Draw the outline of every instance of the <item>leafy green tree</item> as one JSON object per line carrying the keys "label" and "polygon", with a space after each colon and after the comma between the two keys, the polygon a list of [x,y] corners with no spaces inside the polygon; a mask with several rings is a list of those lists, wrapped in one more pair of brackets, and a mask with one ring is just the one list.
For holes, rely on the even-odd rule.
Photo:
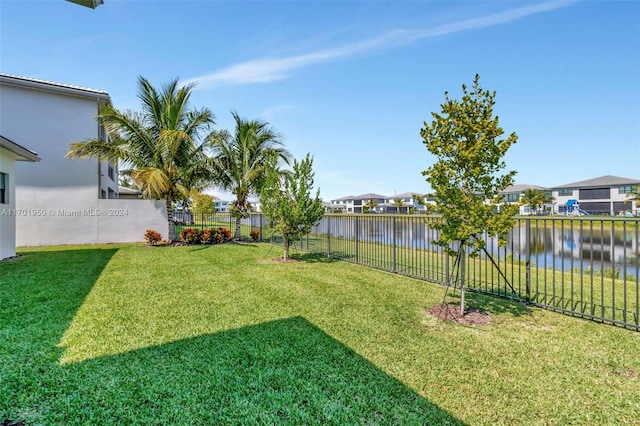
{"label": "leafy green tree", "polygon": [[433,194],[427,194],[423,195],[417,194],[413,194],[413,198],[420,204],[423,206],[426,214],[431,214],[435,213],[435,209],[433,205],[426,200],[429,198],[433,198]]}
{"label": "leafy green tree", "polygon": [[635,207],[640,207],[640,185],[636,185],[627,193],[627,197],[624,203],[631,202],[637,206]]}
{"label": "leafy green tree", "polygon": [[520,205],[527,206],[534,210],[543,209],[545,204],[553,202],[554,198],[545,191],[539,189],[531,188],[525,191],[519,201]]}
{"label": "leafy green tree", "polygon": [[284,249],[283,260],[289,260],[289,249],[291,242],[309,233],[312,226],[318,222],[324,214],[324,209],[318,188],[314,198],[310,197],[314,181],[314,174],[312,170],[313,160],[308,153],[303,161],[294,160],[293,173],[282,175],[273,170],[269,172],[266,184],[262,191],[260,199],[263,213],[270,223],[274,231],[282,235]]}
{"label": "leafy green tree", "polygon": [[222,188],[231,192],[236,197],[230,207],[231,213],[236,219],[235,239],[241,239],[241,219],[249,216],[250,207],[247,199],[253,195],[260,195],[261,190],[264,185],[267,173],[271,169],[279,170],[281,164],[290,164],[291,155],[284,147],[281,141],[281,136],[266,122],[258,120],[247,120],[240,118],[236,112],[232,112],[235,123],[235,133],[233,134],[225,130],[212,133],[209,137],[209,146],[212,148],[215,168],[217,172],[216,184]]}
{"label": "leafy green tree", "polygon": [[195,214],[214,214],[216,210],[215,209],[215,204],[214,197],[210,195],[201,192],[197,190],[193,190],[191,193],[191,212]]}
{"label": "leafy green tree", "polygon": [[[453,255],[459,255],[458,274],[464,274],[464,259],[468,247],[470,256],[476,256],[486,245],[480,236],[485,232],[490,236],[497,236],[501,244],[506,244],[506,236],[513,225],[513,217],[517,211],[517,205],[503,205],[499,210],[495,207],[500,204],[500,192],[512,184],[515,170],[499,175],[506,166],[503,157],[511,145],[517,141],[517,135],[513,133],[501,140],[504,131],[499,125],[497,116],[493,116],[495,92],[483,90],[479,83],[479,75],[476,75],[471,90],[462,85],[463,96],[461,100],[451,99],[446,91],[441,113],[432,113],[433,120],[430,124],[426,122],[421,130],[422,141],[438,161],[422,173],[434,191],[436,207],[444,219],[434,227],[439,231],[436,243]],[[461,291],[461,314],[464,314],[464,276],[459,280]],[[457,250],[450,246],[454,241],[458,245]]]}
{"label": "leafy green tree", "polygon": [[143,198],[165,200],[169,224],[169,240],[176,240],[172,202],[187,196],[194,181],[210,179],[213,177],[211,160],[206,156],[201,138],[214,122],[214,117],[209,109],[191,109],[188,104],[194,84],[179,87],[177,78],[157,90],[150,82],[142,77],[138,78],[138,95],[142,108],[140,112],[120,112],[111,105],[102,107],[97,117],[99,124],[103,126],[109,136],[107,140],[99,138],[70,144],[67,158],[82,159],[90,158],[120,164],[124,175],[129,176],[135,185],[141,189]]}

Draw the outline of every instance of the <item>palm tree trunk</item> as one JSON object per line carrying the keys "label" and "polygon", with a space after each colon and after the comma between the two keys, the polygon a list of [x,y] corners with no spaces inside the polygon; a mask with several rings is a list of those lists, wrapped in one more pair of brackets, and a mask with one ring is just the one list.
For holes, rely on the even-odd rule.
{"label": "palm tree trunk", "polygon": [[171,197],[167,197],[166,202],[166,208],[168,220],[168,239],[170,243],[176,241],[176,231],[173,216],[172,202],[170,198]]}
{"label": "palm tree trunk", "polygon": [[241,239],[241,219],[242,218],[238,217],[236,219],[236,226],[234,239],[239,240]]}

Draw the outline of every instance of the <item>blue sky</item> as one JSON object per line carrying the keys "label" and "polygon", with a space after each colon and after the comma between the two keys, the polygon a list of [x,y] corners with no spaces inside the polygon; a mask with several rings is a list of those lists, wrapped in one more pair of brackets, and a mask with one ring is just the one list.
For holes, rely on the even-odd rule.
{"label": "blue sky", "polygon": [[439,111],[446,92],[459,99],[462,84],[470,85],[478,72],[483,88],[497,91],[495,111],[506,134],[515,131],[520,138],[505,157],[508,170],[517,170],[516,183],[555,186],[609,174],[640,180],[640,1],[523,2],[519,1],[303,1],[108,1],[94,10],[63,1],[0,0],[0,68],[2,72],[107,90],[118,109],[137,109],[136,80],[139,74],[159,85],[179,76],[182,81],[198,81],[192,105],[210,108],[216,116],[217,128],[233,129],[231,109],[243,117],[265,119],[284,135],[284,144],[299,159],[309,152],[314,156],[315,182],[325,200],[371,192],[390,195],[409,191],[427,193],[430,189],[421,173],[435,161],[423,144],[419,134],[425,120],[431,121],[431,111]]}

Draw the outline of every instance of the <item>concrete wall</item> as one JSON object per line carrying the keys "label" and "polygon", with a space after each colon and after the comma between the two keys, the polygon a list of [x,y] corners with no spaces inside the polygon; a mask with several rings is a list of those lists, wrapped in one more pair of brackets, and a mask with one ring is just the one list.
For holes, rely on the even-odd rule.
{"label": "concrete wall", "polygon": [[8,175],[8,204],[4,204],[0,203],[0,259],[15,256],[16,234],[15,230],[16,226],[15,207],[15,156],[10,152],[0,148],[0,172],[4,173]]}
{"label": "concrete wall", "polygon": [[[16,217],[17,236],[16,241],[17,246],[128,242],[144,241],[144,234],[147,229],[153,229],[161,233],[164,239],[168,237],[168,226],[165,202],[156,200],[138,200],[98,199],[95,193],[96,188],[91,186],[54,188],[28,187],[19,187],[22,198],[30,199],[28,208],[18,207],[18,212],[24,212]],[[68,197],[69,193],[73,193],[74,197]]]}

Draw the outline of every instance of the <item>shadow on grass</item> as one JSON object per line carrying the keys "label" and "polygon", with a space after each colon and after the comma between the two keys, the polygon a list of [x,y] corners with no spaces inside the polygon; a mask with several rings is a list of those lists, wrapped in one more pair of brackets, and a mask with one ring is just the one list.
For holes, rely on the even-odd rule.
{"label": "shadow on grass", "polygon": [[[75,378],[76,383],[49,405],[51,421],[59,416],[72,415],[78,422],[93,421],[100,423],[126,422],[174,424],[463,424],[459,420],[425,399],[301,317],[294,317],[187,339],[117,355],[87,361],[66,366],[66,376]],[[69,407],[77,407],[77,412],[68,413]]]}
{"label": "shadow on grass", "polygon": [[340,261],[339,259],[335,259],[322,254],[314,253],[295,253],[290,256],[293,259],[309,263],[334,263]]}
{"label": "shadow on grass", "polygon": [[[55,389],[65,386],[65,379],[57,364],[63,349],[56,346],[104,269],[118,249],[109,247],[95,249],[79,248],[49,248],[38,251],[29,250],[21,252],[22,256],[18,262],[7,262],[0,265],[0,357],[0,423],[4,424],[29,418],[29,414],[39,410],[47,411],[46,399],[55,395]],[[42,424],[36,418],[24,424]],[[68,423],[62,419],[54,423]]]}
{"label": "shadow on grass", "polygon": [[[104,269],[118,249],[106,246],[102,248],[89,249],[85,248],[48,248],[41,251],[23,251],[19,262],[8,262],[0,266],[0,299],[2,307],[2,328],[12,333],[22,333],[27,325],[47,325],[42,334],[47,336],[46,344],[56,344],[70,323]],[[24,337],[33,335],[29,331]],[[42,316],[43,312],[47,312],[47,317]]]}
{"label": "shadow on grass", "polygon": [[[525,315],[532,315],[531,309],[518,301],[501,298],[495,296],[485,295],[471,291],[467,291],[465,295],[465,310],[475,309],[492,314],[508,314],[517,317]],[[459,304],[460,298],[460,292],[449,290],[447,297],[447,302]]]}

